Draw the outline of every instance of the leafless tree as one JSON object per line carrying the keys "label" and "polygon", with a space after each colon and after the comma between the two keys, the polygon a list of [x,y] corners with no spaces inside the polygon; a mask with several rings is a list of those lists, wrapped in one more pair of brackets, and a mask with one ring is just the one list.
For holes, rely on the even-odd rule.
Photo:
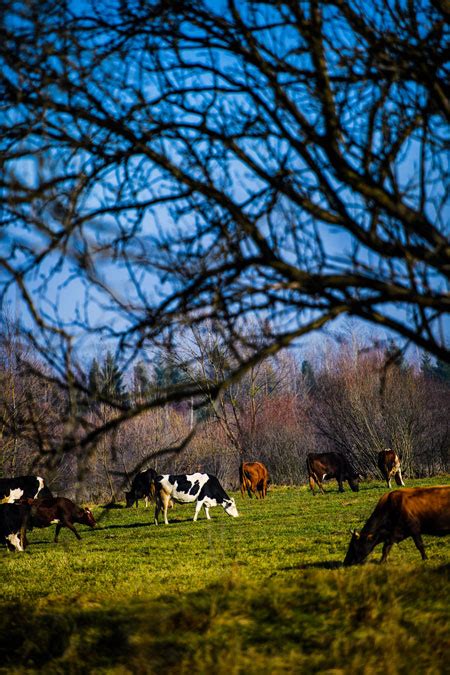
{"label": "leafless tree", "polygon": [[[391,331],[448,363],[450,359],[442,318],[449,309],[450,246],[444,208],[449,193],[444,142],[449,112],[447,76],[448,7],[438,0],[376,0],[369,6],[361,0],[289,0],[210,3],[202,0],[112,3],[102,0],[80,4],[53,0],[2,1],[0,56],[2,68],[0,141],[2,153],[1,276],[4,301],[15,287],[28,311],[29,336],[48,358],[57,378],[78,382],[72,354],[79,333],[111,337],[128,359],[144,348],[173,344],[183,339],[183,331],[213,319],[235,362],[225,379],[228,384],[266,357],[346,314]],[[195,382],[176,387],[130,410],[118,405],[114,424],[160,402],[201,395],[205,383]],[[249,341],[246,324],[256,319],[266,328],[263,341]],[[64,303],[71,287],[83,295],[69,317]],[[213,383],[218,394],[224,382]]]}

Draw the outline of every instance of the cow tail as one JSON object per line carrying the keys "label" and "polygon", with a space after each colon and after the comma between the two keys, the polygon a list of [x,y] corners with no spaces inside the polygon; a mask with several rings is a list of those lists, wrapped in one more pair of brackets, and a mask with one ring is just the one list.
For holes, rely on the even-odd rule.
{"label": "cow tail", "polygon": [[242,461],[239,467],[239,479],[240,485],[241,495],[244,496],[244,486],[245,478],[243,468],[243,463]]}

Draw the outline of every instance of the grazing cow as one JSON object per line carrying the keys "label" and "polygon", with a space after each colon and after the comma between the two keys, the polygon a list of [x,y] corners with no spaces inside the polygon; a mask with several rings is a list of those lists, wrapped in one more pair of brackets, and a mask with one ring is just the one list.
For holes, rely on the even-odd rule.
{"label": "grazing cow", "polygon": [[266,496],[267,490],[267,486],[269,478],[269,474],[267,468],[261,462],[242,462],[239,468],[240,488],[242,497],[244,497],[245,491],[246,489],[249,497],[250,497],[254,494],[262,499]]}
{"label": "grazing cow", "polygon": [[56,523],[56,528],[54,541],[57,542],[60,531],[62,527],[66,527],[72,531],[78,539],[82,539],[74,527],[74,523],[78,523],[86,525],[92,528],[96,527],[96,522],[90,509],[80,507],[70,500],[64,497],[38,499],[31,503],[30,530],[34,527],[44,528]]}
{"label": "grazing cow", "polygon": [[154,498],[155,490],[155,481],[157,474],[153,468],[139,472],[134,478],[129,492],[125,492],[126,502],[126,507],[129,508],[135,503],[138,508],[138,500],[144,498],[146,508],[148,505],[148,501]]}
{"label": "grazing cow", "polygon": [[412,536],[416,546],[420,552],[423,560],[427,558],[421,536],[423,534],[441,536],[450,534],[450,486],[439,486],[441,487],[407,488],[387,493],[383,495],[361,531],[354,530],[344,562],[346,566],[362,563],[378,543],[383,543],[381,562],[385,562],[393,544]]}
{"label": "grazing cow", "polygon": [[316,483],[322,493],[324,493],[322,481],[336,478],[339,486],[339,492],[344,492],[343,483],[346,479],[352,491],[359,491],[359,476],[353,469],[348,461],[343,455],[333,452],[319,454],[311,453],[307,455],[307,468],[310,487],[314,495],[314,484]]}
{"label": "grazing cow", "polygon": [[0,502],[5,503],[13,503],[22,499],[34,499],[38,497],[52,497],[52,493],[45,485],[44,479],[38,476],[29,475],[13,478],[0,478]]}
{"label": "grazing cow", "polygon": [[203,506],[208,520],[210,521],[209,508],[220,504],[228,515],[235,517],[239,515],[233,498],[228,497],[226,493],[215,476],[205,473],[195,473],[188,475],[158,475],[155,480],[156,494],[155,525],[158,525],[158,516],[162,509],[164,513],[164,523],[168,525],[167,511],[171,499],[180,503],[188,503],[197,502],[193,520],[196,521],[200,510]]}
{"label": "grazing cow", "polygon": [[393,476],[397,485],[401,486],[405,485],[402,478],[400,460],[397,454],[391,449],[388,448],[378,453],[378,467],[386,481],[389,489],[391,488],[391,480]]}
{"label": "grazing cow", "polygon": [[30,514],[30,507],[26,504],[6,503],[0,505],[0,540],[5,543],[9,550],[16,551],[24,551],[26,544],[26,531]]}

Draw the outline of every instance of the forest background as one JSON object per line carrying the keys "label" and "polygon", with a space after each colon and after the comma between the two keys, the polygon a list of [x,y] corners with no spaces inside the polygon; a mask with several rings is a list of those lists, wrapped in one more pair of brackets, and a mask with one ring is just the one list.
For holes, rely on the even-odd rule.
{"label": "forest background", "polygon": [[[393,340],[376,346],[362,330],[349,327],[339,337],[324,339],[307,356],[291,350],[259,363],[217,399],[206,389],[203,396],[150,409],[101,435],[88,451],[80,453],[76,442],[116,418],[115,404],[130,411],[156,397],[169,386],[182,385],[200,378],[213,384],[226,376],[232,358],[212,329],[206,334],[193,333],[191,341],[177,354],[158,352],[152,359],[140,360],[125,370],[112,351],[86,358],[83,389],[71,393],[52,379],[42,362],[25,347],[15,324],[3,318],[0,357],[0,469],[3,476],[42,472],[54,492],[94,502],[119,502],[136,472],[151,466],[162,472],[178,473],[204,471],[216,474],[228,489],[237,489],[239,462],[257,459],[267,464],[273,484],[300,484],[306,480],[306,453],[332,450],[344,453],[365,478],[380,478],[376,467],[377,451],[392,446],[401,457],[405,477],[422,477],[450,471],[450,367],[424,354],[420,361],[405,358]],[[79,423],[76,429],[68,429],[67,424],[73,406]],[[69,433],[72,439],[71,451],[56,453]],[[186,369],[186,350],[190,350],[190,369]]]}

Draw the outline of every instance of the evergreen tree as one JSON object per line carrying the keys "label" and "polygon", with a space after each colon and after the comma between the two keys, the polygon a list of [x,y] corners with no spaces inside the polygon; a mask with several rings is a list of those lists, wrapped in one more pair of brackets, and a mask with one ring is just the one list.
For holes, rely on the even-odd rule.
{"label": "evergreen tree", "polygon": [[421,373],[426,377],[431,378],[435,376],[435,366],[432,358],[430,354],[426,352],[424,352],[421,357]]}
{"label": "evergreen tree", "polygon": [[90,394],[94,397],[100,393],[101,385],[101,373],[99,363],[95,357],[92,362],[88,377],[88,386]]}
{"label": "evergreen tree", "polygon": [[120,369],[114,356],[111,351],[108,351],[103,365],[101,369],[100,394],[105,398],[115,402],[124,402],[126,397],[126,393],[123,381],[123,373]]}
{"label": "evergreen tree", "polygon": [[158,352],[155,358],[154,364],[155,380],[155,385],[160,388],[169,387],[186,381],[187,377],[183,370],[179,368],[170,356],[166,356],[162,352]]}
{"label": "evergreen tree", "polygon": [[149,397],[151,390],[151,382],[147,366],[143,360],[141,360],[134,366],[133,377],[133,394],[135,401],[141,402]]}

